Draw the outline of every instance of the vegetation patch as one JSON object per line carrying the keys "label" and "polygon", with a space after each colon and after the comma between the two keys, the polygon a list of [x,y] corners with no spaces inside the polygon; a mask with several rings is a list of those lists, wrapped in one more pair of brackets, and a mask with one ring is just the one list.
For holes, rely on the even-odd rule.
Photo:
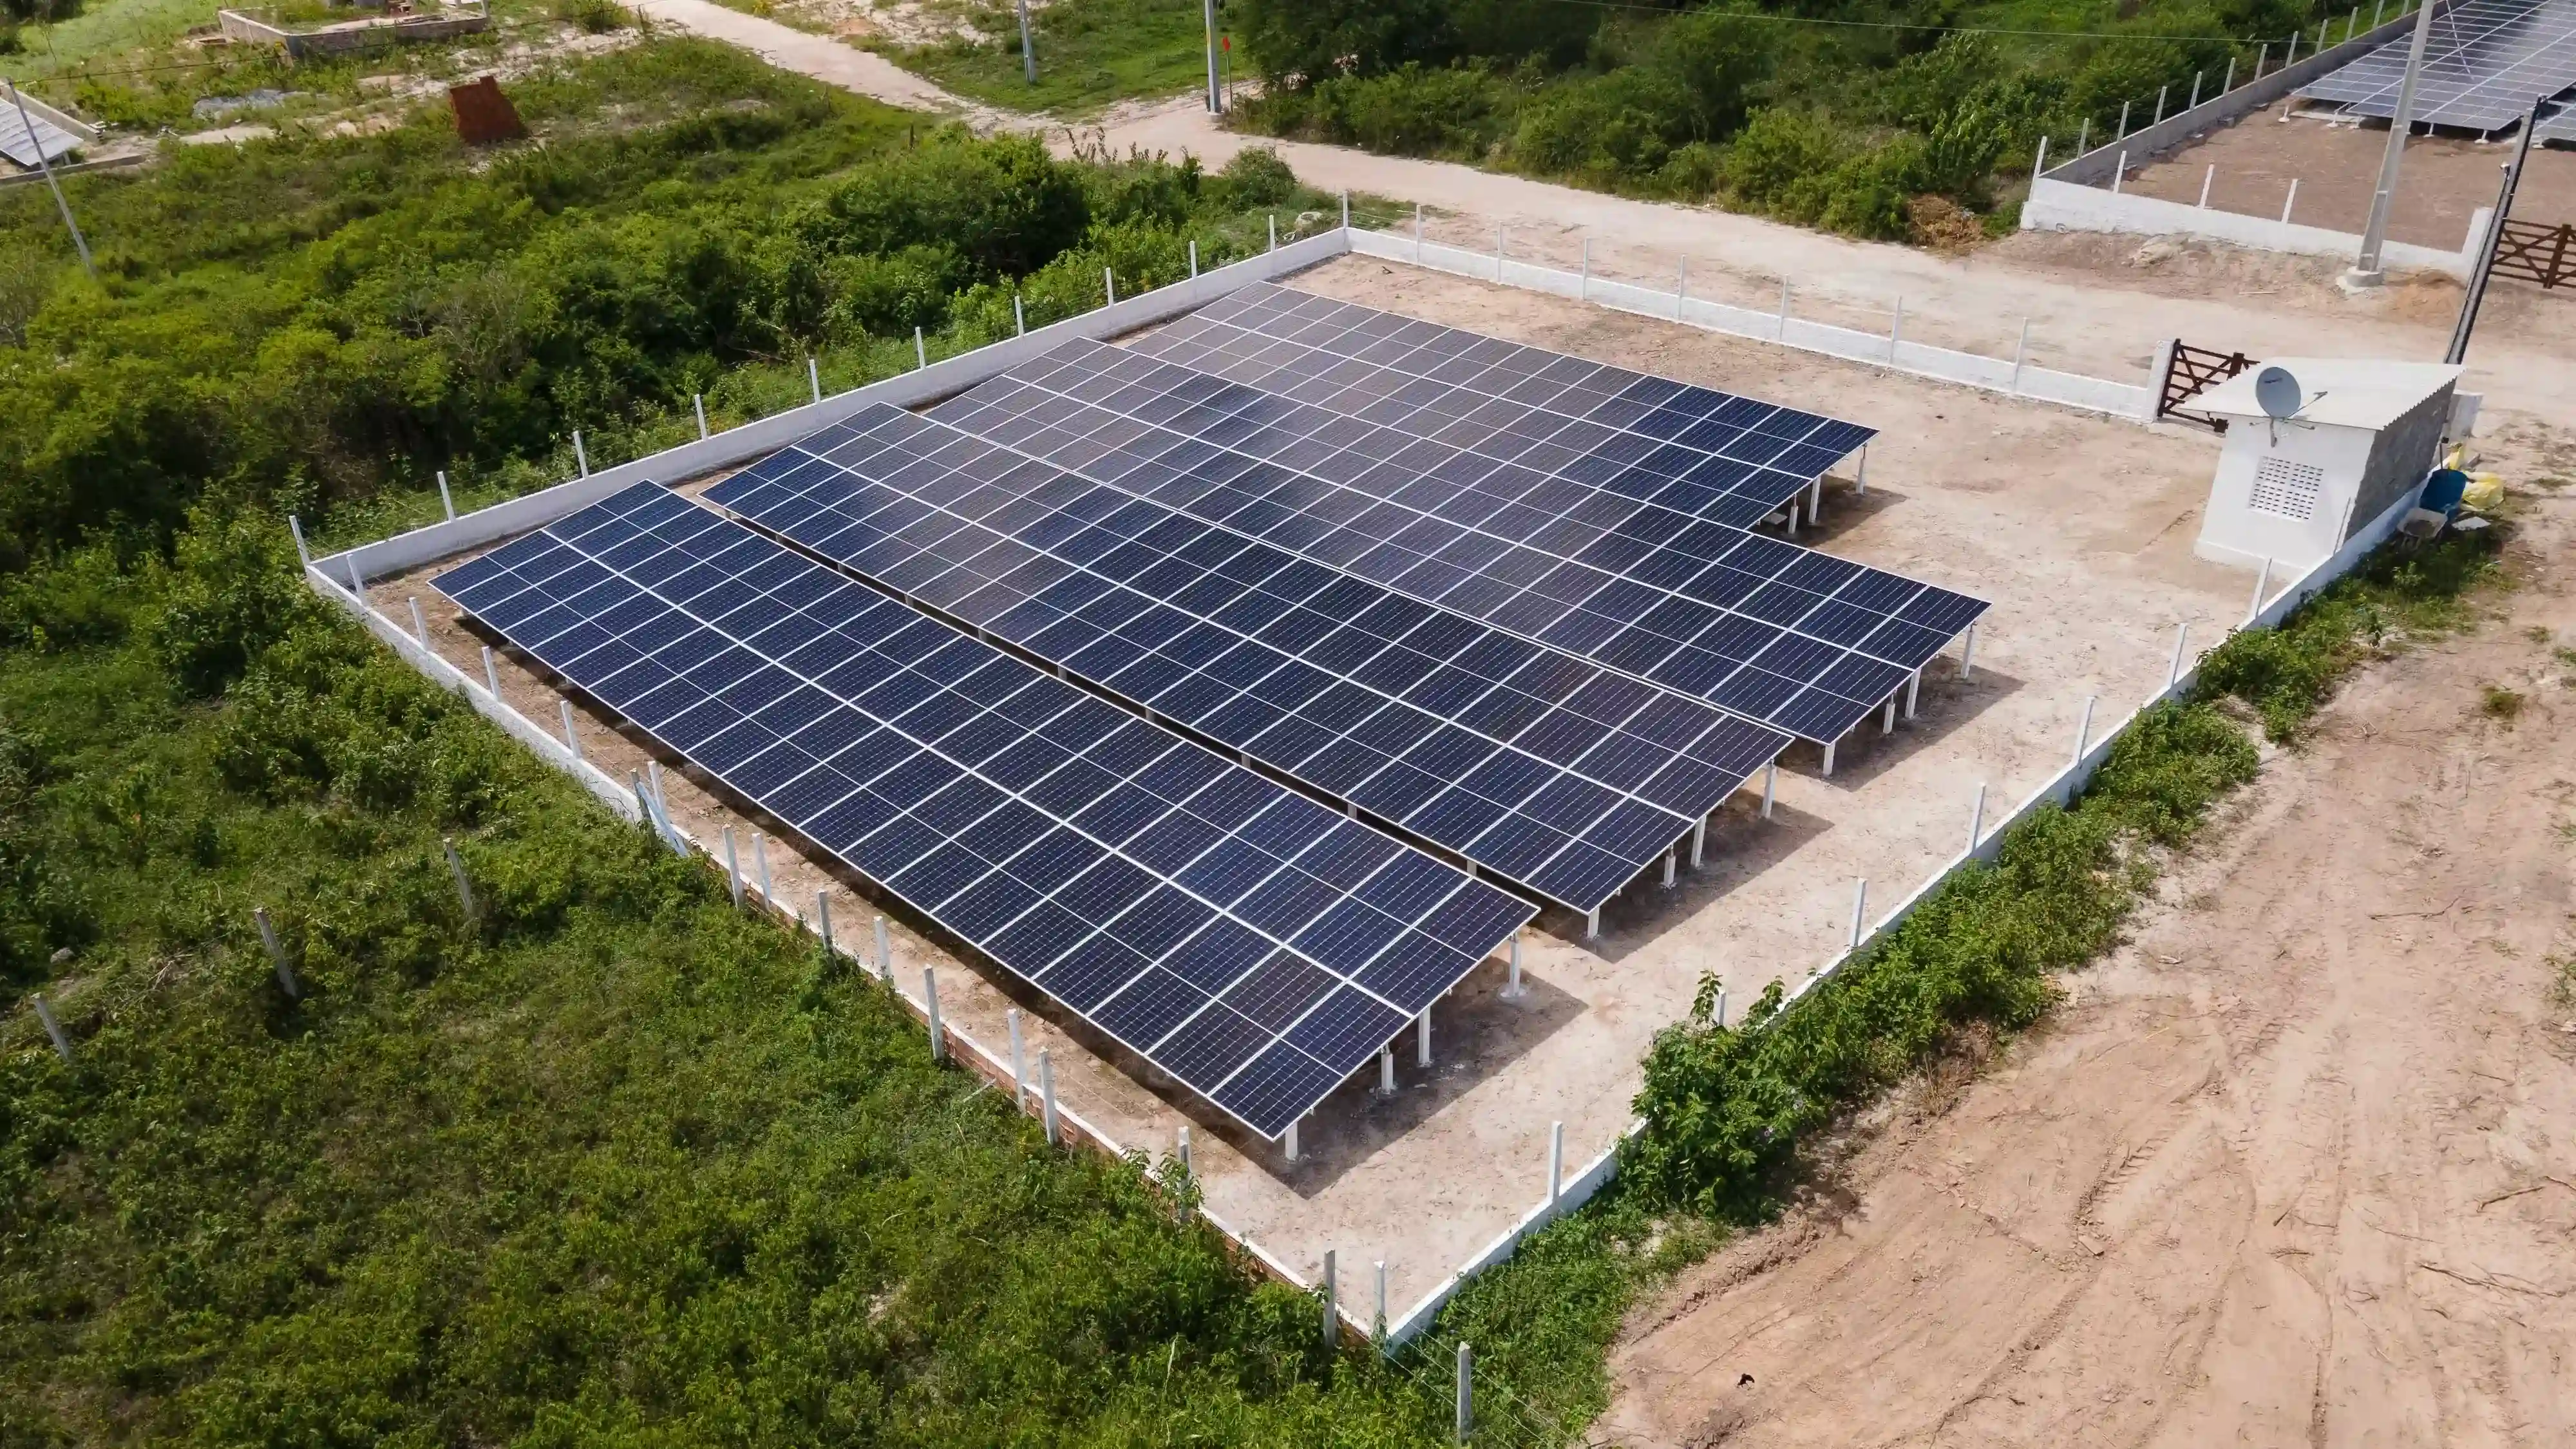
{"label": "vegetation patch", "polygon": [[1196,0],[1057,0],[1028,7],[1036,65],[1036,82],[1027,79],[1016,7],[1010,0],[979,0],[963,9],[957,29],[945,40],[925,45],[880,44],[888,56],[955,93],[997,107],[1075,119],[1088,117],[1121,100],[1158,98],[1193,91],[1205,85],[1206,47],[1203,6]]}
{"label": "vegetation patch", "polygon": [[1549,0],[1241,0],[1235,21],[1266,86],[1238,122],[1268,132],[1482,164],[1617,192],[1724,204],[1853,235],[1965,246],[2016,225],[2021,184],[2045,135],[2063,149],[2083,128],[2107,138],[2128,108],[2221,85],[2231,63],[2249,77],[2266,36],[2276,57],[2291,31],[2328,13],[2313,0],[2062,0],[2042,5],[1992,0],[1927,10],[1866,0],[1833,0],[1789,10],[1583,5]]}

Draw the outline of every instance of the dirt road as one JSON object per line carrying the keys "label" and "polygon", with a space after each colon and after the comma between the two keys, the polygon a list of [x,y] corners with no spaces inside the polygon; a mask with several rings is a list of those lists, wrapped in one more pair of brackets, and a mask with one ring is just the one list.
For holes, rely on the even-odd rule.
{"label": "dirt road", "polygon": [[[1820,1198],[1706,1263],[1636,1322],[1614,1360],[1618,1397],[1595,1437],[1652,1445],[2556,1445],[2576,1439],[2576,1007],[2550,987],[2576,946],[2570,867],[2576,864],[2576,665],[2552,651],[2576,642],[2576,495],[2540,506],[2511,618],[2364,673],[2331,708],[2311,749],[2273,759],[2206,857],[2182,865],[2116,957],[2072,979],[2063,1009],[1974,1074],[1918,1084],[1855,1135],[1856,1149]],[[2524,696],[2510,722],[2485,708],[2490,685]]]}

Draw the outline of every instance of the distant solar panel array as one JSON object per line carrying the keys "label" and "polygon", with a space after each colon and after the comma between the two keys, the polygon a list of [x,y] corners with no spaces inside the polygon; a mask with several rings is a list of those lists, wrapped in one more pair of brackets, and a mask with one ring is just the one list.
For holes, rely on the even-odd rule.
{"label": "distant solar panel array", "polygon": [[[2558,96],[2576,86],[2576,0],[2461,0],[2434,13],[2415,103],[2415,117],[2419,122],[2490,132],[2506,130],[2522,119],[2536,101]],[[2305,98],[2339,104],[2358,114],[2392,119],[2406,70],[2412,37],[2401,34],[2299,91]],[[2546,139],[2565,122],[2545,122],[2535,134]]]}
{"label": "distant solar panel array", "polygon": [[1125,349],[1071,342],[928,413],[871,406],[720,483],[700,503],[642,485],[438,577],[434,583],[486,627],[911,908],[1265,1136],[1276,1139],[1530,919],[1534,908],[1475,874],[1590,915],[1639,876],[1699,850],[1709,816],[1799,736],[1830,745],[1981,614],[1982,602],[1752,533],[1872,435],[1855,425],[1259,285]]}
{"label": "distant solar panel array", "polygon": [[688,761],[740,792],[988,957],[1043,990],[1263,1135],[1276,1138],[1532,916],[1531,907],[882,595],[842,579],[734,522],[647,483],[439,576],[436,586],[483,623]]}

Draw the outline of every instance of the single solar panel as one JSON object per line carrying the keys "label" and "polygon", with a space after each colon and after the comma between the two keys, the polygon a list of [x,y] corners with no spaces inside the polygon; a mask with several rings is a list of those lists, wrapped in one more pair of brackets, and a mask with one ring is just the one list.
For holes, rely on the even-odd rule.
{"label": "single solar panel", "polygon": [[[2415,121],[2494,133],[2506,129],[2524,117],[2534,103],[2576,88],[2576,0],[2461,0],[2434,13],[2416,95]],[[2411,49],[2411,35],[2401,34],[2297,92],[2304,98],[2339,104],[2356,113],[2393,120]]]}
{"label": "single solar panel", "polygon": [[1423,600],[1701,699],[1821,745],[1835,741],[1905,687],[1916,671],[1984,612],[1982,601],[1504,461],[1111,346],[1077,341],[933,408],[931,416]]}
{"label": "single solar panel", "polygon": [[1292,792],[652,484],[639,485],[438,577],[433,584],[487,627],[919,912],[1268,1138],[1277,1138],[1534,915],[1530,905]]}
{"label": "single solar panel", "polygon": [[15,106],[0,105],[0,153],[31,172],[40,168],[39,147],[44,161],[52,161],[77,150],[82,143],[76,136],[31,113],[23,119]]}
{"label": "single solar panel", "polygon": [[1176,721],[1332,798],[1348,802],[1579,913],[1592,911],[1659,859],[1786,746],[1789,737],[1484,626],[922,417],[876,405],[717,485],[706,498],[879,584],[998,636],[1133,706]]}
{"label": "single solar panel", "polygon": [[1134,342],[1134,348],[1299,401],[1317,403],[1464,448],[1478,445],[1517,464],[1703,518],[1749,525],[1778,510],[1876,434],[1862,425],[1513,343],[1265,283],[1247,287]]}
{"label": "single solar panel", "polygon": [[2576,143],[2576,104],[2561,104],[2554,113],[2543,117],[2534,132],[2535,139],[2543,142],[2556,141]]}

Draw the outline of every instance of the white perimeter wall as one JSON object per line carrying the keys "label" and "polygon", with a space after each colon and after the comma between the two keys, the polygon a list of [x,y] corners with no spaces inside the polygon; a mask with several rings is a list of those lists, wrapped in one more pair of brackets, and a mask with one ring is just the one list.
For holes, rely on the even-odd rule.
{"label": "white perimeter wall", "polygon": [[[2352,259],[2358,256],[2362,239],[2359,235],[2263,217],[2212,209],[2042,177],[2034,183],[2021,215],[2023,229],[2189,237],[2268,251]],[[2449,251],[2392,241],[2385,243],[2383,260],[2392,267],[2438,271],[2465,281],[2491,224],[2492,207],[2475,210],[2460,250]]]}

